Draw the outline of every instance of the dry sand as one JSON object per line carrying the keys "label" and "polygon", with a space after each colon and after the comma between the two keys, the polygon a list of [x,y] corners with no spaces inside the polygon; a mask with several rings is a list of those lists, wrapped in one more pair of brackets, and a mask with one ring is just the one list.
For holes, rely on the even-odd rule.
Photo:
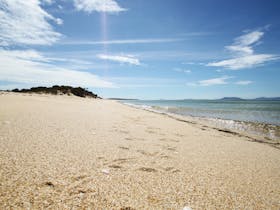
{"label": "dry sand", "polygon": [[113,101],[88,99],[68,96],[60,96],[28,95],[9,93],[1,93],[0,98],[0,209],[46,209],[84,209],[181,209],[185,206],[195,209],[280,209],[280,150],[265,144],[247,141],[248,139],[208,128],[204,128],[199,125],[179,121],[166,116],[137,109],[123,105]]}

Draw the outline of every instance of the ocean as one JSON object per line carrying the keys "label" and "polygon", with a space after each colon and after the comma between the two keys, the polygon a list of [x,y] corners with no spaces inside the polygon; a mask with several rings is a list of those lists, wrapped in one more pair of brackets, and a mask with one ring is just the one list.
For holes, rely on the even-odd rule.
{"label": "ocean", "polygon": [[140,108],[163,113],[192,117],[204,121],[205,123],[216,127],[228,129],[239,132],[251,134],[271,139],[279,140],[280,138],[279,130],[280,126],[280,101],[246,100],[121,100],[122,103]]}

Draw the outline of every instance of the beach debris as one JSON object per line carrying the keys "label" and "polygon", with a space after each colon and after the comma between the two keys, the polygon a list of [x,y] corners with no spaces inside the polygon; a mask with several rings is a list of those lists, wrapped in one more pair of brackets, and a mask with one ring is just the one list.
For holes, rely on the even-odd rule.
{"label": "beach debris", "polygon": [[47,181],[46,183],[45,181],[45,185],[50,187],[54,187],[54,185],[51,181]]}
{"label": "beach debris", "polygon": [[77,193],[81,194],[85,194],[86,192],[86,190],[81,189],[77,191],[79,192]]}
{"label": "beach debris", "polygon": [[107,175],[111,174],[110,173],[109,169],[102,169],[101,172]]}
{"label": "beach debris", "polygon": [[185,210],[192,210],[190,207],[186,206],[182,209]]}
{"label": "beach debris", "polygon": [[130,207],[123,207],[119,210],[134,210],[134,208]]}

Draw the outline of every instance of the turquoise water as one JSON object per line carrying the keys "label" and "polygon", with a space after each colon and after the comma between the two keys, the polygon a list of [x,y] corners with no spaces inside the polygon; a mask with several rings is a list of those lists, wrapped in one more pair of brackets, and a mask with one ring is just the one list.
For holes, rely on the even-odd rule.
{"label": "turquoise water", "polygon": [[123,102],[150,108],[160,111],[183,115],[198,117],[215,118],[229,120],[235,120],[248,122],[267,123],[267,124],[280,125],[280,101],[267,101],[245,100],[233,100],[229,101],[219,100],[125,100]]}

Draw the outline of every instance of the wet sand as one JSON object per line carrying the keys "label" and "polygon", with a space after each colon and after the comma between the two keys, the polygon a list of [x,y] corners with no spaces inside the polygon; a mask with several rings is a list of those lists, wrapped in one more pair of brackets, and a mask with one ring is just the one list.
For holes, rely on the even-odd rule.
{"label": "wet sand", "polygon": [[220,131],[189,122],[184,122],[159,114],[137,109],[123,105],[113,101],[63,96],[29,95],[2,92],[0,96],[0,209],[18,208],[27,209],[47,208],[52,209],[90,208],[95,209],[182,209],[187,206],[193,209],[280,209],[280,150],[269,145],[248,141],[248,138]]}

